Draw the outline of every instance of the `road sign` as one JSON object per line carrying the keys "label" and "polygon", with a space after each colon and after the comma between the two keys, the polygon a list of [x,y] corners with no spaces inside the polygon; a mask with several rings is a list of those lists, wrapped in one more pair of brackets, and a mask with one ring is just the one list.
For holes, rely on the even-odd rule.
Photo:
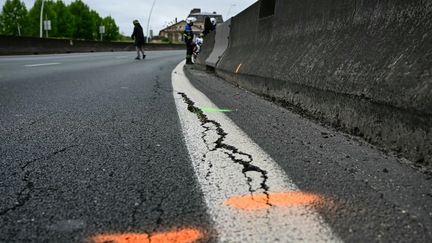
{"label": "road sign", "polygon": [[51,21],[50,20],[46,20],[42,22],[44,22],[44,30],[46,30],[50,31],[51,29]]}
{"label": "road sign", "polygon": [[101,34],[105,34],[105,26],[99,26],[99,33]]}

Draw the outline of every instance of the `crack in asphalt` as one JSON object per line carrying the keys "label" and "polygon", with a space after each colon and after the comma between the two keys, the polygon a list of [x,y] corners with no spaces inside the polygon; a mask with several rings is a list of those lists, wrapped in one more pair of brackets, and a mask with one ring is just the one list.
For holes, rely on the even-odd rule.
{"label": "crack in asphalt", "polygon": [[22,180],[25,184],[24,188],[19,191],[17,195],[17,201],[14,206],[5,209],[1,211],[0,212],[0,217],[7,215],[10,212],[12,212],[23,206],[29,201],[31,192],[33,191],[33,184],[30,180],[30,171],[26,171]]}
{"label": "crack in asphalt", "polygon": [[159,96],[163,93],[159,92],[161,91],[169,93],[172,93],[173,91],[174,90],[169,88],[163,87],[162,88],[161,83],[160,80],[161,82],[160,76],[155,76],[154,80],[155,82],[154,86],[153,87],[153,92],[157,94]]}
{"label": "crack in asphalt", "polygon": [[[169,195],[169,194],[164,195],[160,200],[156,207],[151,210],[151,212],[155,212],[159,214],[156,220],[156,226],[150,231],[144,231],[148,237],[148,241],[151,242],[151,238],[152,234],[156,232],[161,226],[163,222],[163,217],[165,213],[165,212],[162,207],[163,203],[168,199]],[[143,205],[146,200],[144,193],[145,192],[139,191],[138,190],[139,196],[139,200],[140,200],[138,204],[136,204],[132,212],[132,227],[136,228],[138,227],[138,223],[137,216],[139,208],[143,206]]]}
{"label": "crack in asphalt", "polygon": [[[146,200],[144,194],[141,190],[136,191],[138,192],[139,196],[139,200],[140,200],[138,204],[134,205],[134,208],[132,212],[132,219],[131,226],[129,227],[130,229],[139,227],[138,226],[138,222],[136,216],[137,218],[138,209],[143,206],[143,205]],[[150,234],[151,233],[147,231],[143,231],[147,236],[148,243],[149,242],[151,242]]]}
{"label": "crack in asphalt", "polygon": [[[153,92],[159,96],[161,95],[160,88],[161,90],[160,83],[160,78],[159,76],[155,76],[154,80],[155,82],[153,89]],[[152,97],[155,98],[157,97]]]}
{"label": "crack in asphalt", "polygon": [[156,221],[156,226],[153,230],[152,232],[156,232],[160,227],[161,226],[163,221],[163,217],[165,213],[165,212],[162,207],[162,205],[168,198],[168,194],[161,198],[157,206],[153,209],[152,208],[152,212],[157,212],[159,215]]}
{"label": "crack in asphalt", "polygon": [[[243,166],[242,172],[246,179],[247,183],[249,186],[249,192],[252,194],[258,190],[262,189],[267,198],[266,204],[272,206],[270,203],[269,187],[267,184],[268,177],[267,172],[259,167],[252,164],[253,160],[253,156],[247,153],[241,151],[234,146],[225,143],[226,136],[228,135],[223,129],[220,123],[214,120],[210,120],[207,116],[202,110],[195,106],[195,104],[185,93],[179,92],[177,93],[181,95],[184,101],[188,106],[188,110],[196,115],[201,122],[201,126],[205,129],[202,133],[202,138],[207,147],[209,152],[203,155],[203,161],[205,161],[208,153],[213,152],[218,150],[222,150],[233,162],[239,164]],[[247,175],[247,172],[256,172],[261,174],[262,180],[260,184],[260,188],[253,190],[252,183],[253,179]],[[210,131],[215,131],[219,137],[214,143],[214,148],[210,148],[210,146],[207,142],[206,138]],[[238,156],[244,156],[248,158],[247,160],[240,158],[236,158],[236,154]],[[207,178],[211,174],[207,173]],[[209,166],[211,167],[214,165],[210,164]],[[215,128],[210,127],[213,125]]]}
{"label": "crack in asphalt", "polygon": [[[206,139],[207,133],[208,132],[212,129],[211,128],[204,125],[202,126],[206,129],[202,134],[201,139],[203,140],[208,151],[204,154],[203,155],[201,161],[202,163],[206,163],[207,156],[211,151],[210,145],[208,144]],[[213,164],[210,159],[209,161],[208,159],[208,169],[205,177],[207,181],[208,180],[212,173]]]}
{"label": "crack in asphalt", "polygon": [[45,160],[49,159],[74,147],[76,147],[79,145],[69,145],[71,146],[64,147],[48,154],[28,161],[24,163],[25,164],[21,166],[21,169],[24,174],[23,178],[21,179],[23,183],[24,181],[25,186],[18,192],[17,197],[17,201],[14,206],[4,209],[0,211],[0,217],[7,215],[7,214],[16,210],[24,206],[30,199],[31,193],[33,192],[34,188],[33,182],[31,182],[30,177],[31,171],[27,169],[30,165],[40,160]]}
{"label": "crack in asphalt", "polygon": [[49,118],[55,114],[59,113],[57,112],[51,112],[47,114],[46,115],[39,118],[35,119],[28,123],[30,124],[27,125],[32,126],[40,122]]}
{"label": "crack in asphalt", "polygon": [[139,201],[138,203],[134,205],[134,209],[133,209],[131,218],[133,219],[131,221],[132,227],[136,227],[137,225],[137,220],[136,216],[138,212],[138,210],[144,203],[145,199],[144,194],[141,190],[137,191],[139,195]]}

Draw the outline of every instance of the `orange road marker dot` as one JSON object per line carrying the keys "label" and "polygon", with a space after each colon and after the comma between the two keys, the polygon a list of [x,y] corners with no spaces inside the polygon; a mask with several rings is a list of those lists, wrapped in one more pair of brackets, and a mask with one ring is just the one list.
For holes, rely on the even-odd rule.
{"label": "orange road marker dot", "polygon": [[242,65],[241,62],[237,67],[235,73],[238,74]]}
{"label": "orange road marker dot", "polygon": [[88,242],[95,243],[156,243],[191,243],[196,241],[204,237],[204,234],[200,230],[194,229],[182,229],[169,232],[156,233],[151,235],[143,233],[142,234],[138,233],[111,234],[102,234],[92,237]]}
{"label": "orange road marker dot", "polygon": [[285,193],[269,193],[268,195],[264,194],[258,194],[242,196],[234,197],[229,199],[225,201],[225,204],[231,207],[239,209],[248,210],[256,210],[268,208],[272,206],[291,206],[306,205],[319,202],[323,199],[315,194],[306,193],[302,192],[287,192]]}

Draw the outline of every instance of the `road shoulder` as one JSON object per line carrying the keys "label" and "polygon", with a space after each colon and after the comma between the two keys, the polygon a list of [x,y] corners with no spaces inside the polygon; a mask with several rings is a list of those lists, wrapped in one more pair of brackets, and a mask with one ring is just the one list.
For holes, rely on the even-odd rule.
{"label": "road shoulder", "polygon": [[342,238],[347,241],[368,240],[424,241],[431,238],[432,213],[432,180],[431,176],[410,167],[408,161],[387,155],[359,139],[318,124],[286,109],[278,106],[244,90],[240,89],[209,73],[189,66],[184,70],[194,86],[209,97],[219,107],[223,107],[235,111],[226,114],[261,147],[274,158],[299,187],[303,190],[324,194],[332,199],[332,203],[324,205],[320,208],[320,212]]}

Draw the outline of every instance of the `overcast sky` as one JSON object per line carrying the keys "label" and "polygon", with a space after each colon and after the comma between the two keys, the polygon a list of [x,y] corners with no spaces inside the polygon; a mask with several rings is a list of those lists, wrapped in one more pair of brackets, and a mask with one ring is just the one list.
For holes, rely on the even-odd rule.
{"label": "overcast sky", "polygon": [[[211,12],[215,11],[223,15],[224,19],[232,16],[240,12],[257,1],[255,0],[215,0],[211,1],[207,0],[156,0],[156,4],[152,16],[149,27],[154,30],[156,36],[161,29],[177,17],[180,20],[185,19],[192,8],[200,8],[206,12]],[[147,22],[153,0],[82,0],[88,5],[99,13],[103,17],[112,16],[120,27],[120,32],[127,35],[133,30],[132,21],[138,19],[146,30]],[[35,1],[33,0],[20,0],[26,3],[28,10],[32,7]],[[4,5],[5,0],[0,0],[0,6]],[[68,4],[73,0],[62,0]]]}

